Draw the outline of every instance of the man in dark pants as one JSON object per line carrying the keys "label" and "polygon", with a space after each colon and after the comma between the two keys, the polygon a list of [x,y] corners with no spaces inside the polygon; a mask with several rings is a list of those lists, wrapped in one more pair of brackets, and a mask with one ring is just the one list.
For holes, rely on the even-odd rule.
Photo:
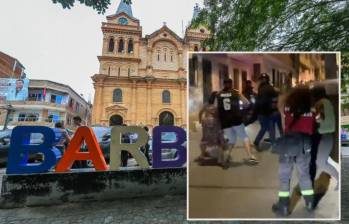
{"label": "man in dark pants", "polygon": [[277,108],[277,102],[278,94],[274,88],[274,87],[270,85],[269,80],[269,76],[266,74],[262,74],[259,78],[259,82],[258,93],[256,101],[256,112],[258,115],[258,119],[261,127],[254,141],[254,144],[257,150],[259,150],[259,145],[264,136],[267,131],[269,132],[270,140],[272,144],[275,142],[275,131],[274,122],[273,118],[278,111]]}

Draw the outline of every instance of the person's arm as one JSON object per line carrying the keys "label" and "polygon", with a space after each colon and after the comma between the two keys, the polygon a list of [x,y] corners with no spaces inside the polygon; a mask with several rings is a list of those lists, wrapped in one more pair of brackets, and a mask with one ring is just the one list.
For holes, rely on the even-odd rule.
{"label": "person's arm", "polygon": [[327,130],[331,130],[335,129],[335,122],[336,118],[335,117],[334,108],[332,103],[330,100],[326,99],[323,103],[322,111],[320,111],[320,115],[322,120],[323,120],[324,124],[325,125]]}
{"label": "person's arm", "polygon": [[249,107],[250,103],[248,99],[244,96],[241,94],[239,94],[239,99],[241,100],[243,108],[245,109]]}
{"label": "person's arm", "polygon": [[206,110],[206,106],[205,104],[199,112],[199,122],[201,125],[202,121],[202,117]]}
{"label": "person's arm", "polygon": [[321,102],[317,102],[315,105],[315,116],[316,122],[321,123],[319,122],[323,122],[325,117],[324,114],[324,106]]}
{"label": "person's arm", "polygon": [[215,102],[215,100],[217,96],[218,92],[217,91],[213,91],[215,92],[212,92],[209,98],[208,103],[210,104],[214,104]]}
{"label": "person's arm", "polygon": [[63,135],[67,144],[68,143],[72,140],[71,139],[67,131],[65,129],[63,132]]}

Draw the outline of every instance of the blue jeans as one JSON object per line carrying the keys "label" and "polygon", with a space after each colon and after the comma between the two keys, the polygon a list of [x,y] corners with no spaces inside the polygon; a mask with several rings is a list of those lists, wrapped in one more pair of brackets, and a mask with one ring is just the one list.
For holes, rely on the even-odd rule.
{"label": "blue jeans", "polygon": [[269,132],[270,140],[272,144],[275,142],[275,128],[272,116],[260,115],[258,115],[258,119],[261,127],[255,139],[254,144],[258,146],[260,142],[264,136],[267,131]]}
{"label": "blue jeans", "polygon": [[274,128],[275,126],[276,125],[279,131],[280,136],[284,135],[283,134],[282,122],[281,118],[281,114],[278,112],[276,112],[272,114],[272,118],[273,126]]}

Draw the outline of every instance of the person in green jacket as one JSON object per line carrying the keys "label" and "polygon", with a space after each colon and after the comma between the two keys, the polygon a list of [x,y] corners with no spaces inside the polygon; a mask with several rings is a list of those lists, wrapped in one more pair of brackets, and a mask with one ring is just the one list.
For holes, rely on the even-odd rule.
{"label": "person in green jacket", "polygon": [[318,125],[318,133],[321,134],[321,139],[318,147],[318,151],[316,161],[316,178],[319,177],[322,172],[324,172],[335,178],[337,182],[336,188],[334,189],[338,190],[339,184],[339,174],[337,170],[333,165],[328,162],[329,157],[334,145],[334,137],[336,129],[336,119],[335,115],[334,108],[331,102],[326,96],[326,91],[324,87],[314,87],[312,91],[313,98],[315,103],[315,108],[316,118]]}

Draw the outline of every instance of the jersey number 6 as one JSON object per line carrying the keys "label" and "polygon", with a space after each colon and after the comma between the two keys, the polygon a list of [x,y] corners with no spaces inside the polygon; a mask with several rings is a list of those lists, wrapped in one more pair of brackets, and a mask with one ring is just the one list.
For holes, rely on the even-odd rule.
{"label": "jersey number 6", "polygon": [[224,110],[231,110],[231,103],[230,98],[224,98],[223,100],[223,104]]}

